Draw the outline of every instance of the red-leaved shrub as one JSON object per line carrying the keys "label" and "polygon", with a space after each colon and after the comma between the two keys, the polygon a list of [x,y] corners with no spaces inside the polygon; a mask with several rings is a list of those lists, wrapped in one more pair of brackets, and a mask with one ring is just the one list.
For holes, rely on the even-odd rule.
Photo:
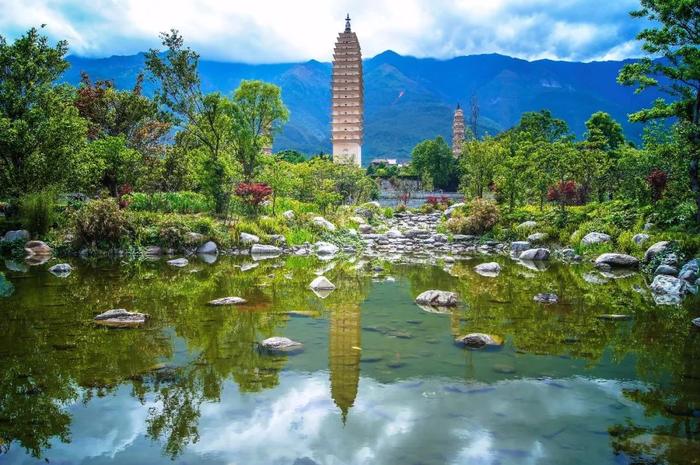
{"label": "red-leaved shrub", "polygon": [[568,181],[561,181],[554,185],[549,187],[547,195],[547,199],[551,201],[557,201],[564,205],[579,205],[584,203],[585,196],[582,187],[575,182],[570,180]]}
{"label": "red-leaved shrub", "polygon": [[241,198],[244,203],[256,209],[260,206],[260,204],[269,198],[272,193],[272,189],[265,183],[240,183],[236,188],[235,195]]}
{"label": "red-leaved shrub", "polygon": [[667,173],[659,169],[653,169],[650,173],[646,178],[646,180],[650,187],[652,196],[652,200],[654,203],[661,199],[665,190],[667,185],[668,179]]}

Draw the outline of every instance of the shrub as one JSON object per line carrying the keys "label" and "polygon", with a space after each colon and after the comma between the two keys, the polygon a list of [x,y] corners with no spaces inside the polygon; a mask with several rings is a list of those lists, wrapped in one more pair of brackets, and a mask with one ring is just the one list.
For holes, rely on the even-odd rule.
{"label": "shrub", "polygon": [[256,212],[261,203],[268,199],[272,193],[272,189],[267,184],[261,183],[240,183],[236,188],[235,193],[245,204],[252,207]]}
{"label": "shrub", "polygon": [[561,181],[556,184],[548,188],[547,197],[548,201],[555,201],[563,205],[580,205],[584,203],[585,193],[581,186],[579,186],[575,181]]}
{"label": "shrub", "polygon": [[190,231],[188,226],[184,222],[177,218],[170,217],[159,225],[158,238],[160,244],[166,247],[179,248],[187,242],[187,235]]}
{"label": "shrub", "polygon": [[167,213],[203,213],[212,211],[214,207],[212,200],[206,196],[200,193],[185,191],[180,192],[160,192],[151,194],[141,193],[131,193],[122,198],[128,202],[129,209],[135,211],[147,211]]}
{"label": "shrub", "polygon": [[55,193],[48,191],[44,191],[25,195],[20,200],[20,216],[23,227],[33,234],[38,235],[42,235],[46,234],[53,224],[55,219],[55,215],[54,211],[56,198]]}
{"label": "shrub", "polygon": [[124,214],[113,199],[104,199],[102,200],[96,200],[86,203],[81,209],[76,212],[75,219],[75,238],[79,245],[118,244],[128,233],[128,223]]}
{"label": "shrub", "polygon": [[285,235],[288,245],[301,245],[308,242],[310,243],[314,241],[315,237],[313,232],[307,229],[303,228],[295,228],[288,231]]}
{"label": "shrub", "polygon": [[651,191],[652,197],[652,201],[655,203],[662,198],[664,192],[667,186],[668,178],[667,173],[659,169],[653,169],[650,173],[646,178],[646,180],[649,185]]}
{"label": "shrub", "polygon": [[479,235],[483,234],[491,230],[500,219],[500,213],[497,205],[493,202],[478,198],[472,201],[469,206],[469,214],[466,218],[465,233]]}

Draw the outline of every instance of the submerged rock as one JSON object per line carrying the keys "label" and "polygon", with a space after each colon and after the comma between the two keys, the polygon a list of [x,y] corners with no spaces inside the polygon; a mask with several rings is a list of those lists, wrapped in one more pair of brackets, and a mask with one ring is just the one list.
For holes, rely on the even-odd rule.
{"label": "submerged rock", "polygon": [[303,344],[285,337],[274,336],[266,339],[260,342],[260,346],[263,350],[274,353],[294,353],[303,350]]}
{"label": "submerged rock", "polygon": [[539,293],[533,297],[534,302],[551,304],[558,303],[559,299],[557,295],[552,293]]}
{"label": "submerged rock", "polygon": [[326,278],[323,276],[319,276],[310,283],[309,287],[314,290],[332,290],[336,289],[336,286]]}
{"label": "submerged rock", "polygon": [[175,267],[184,267],[188,265],[189,261],[185,258],[178,258],[176,259],[168,260],[167,263],[168,264]]}
{"label": "submerged rock", "polygon": [[526,261],[544,261],[549,259],[550,255],[550,250],[543,248],[537,248],[533,249],[529,249],[520,254],[519,259]]}
{"label": "submerged rock", "polygon": [[66,277],[71,273],[72,269],[72,268],[69,264],[65,263],[60,263],[62,264],[57,264],[48,269],[53,274],[58,277]]}
{"label": "submerged rock", "polygon": [[629,255],[617,253],[604,253],[598,257],[595,261],[596,265],[602,264],[606,264],[612,267],[623,267],[634,268],[639,266],[639,260],[635,257]]}
{"label": "submerged rock", "polygon": [[590,232],[583,237],[581,241],[581,245],[588,246],[595,245],[610,242],[612,239],[610,235],[604,233],[596,232]]}
{"label": "submerged rock", "polygon": [[420,294],[415,300],[416,304],[423,305],[441,307],[451,307],[457,305],[457,295],[453,292],[437,290],[429,290]]}
{"label": "submerged rock", "polygon": [[495,262],[490,262],[484,263],[478,265],[473,268],[479,274],[486,277],[496,277],[500,273],[501,269],[500,265]]}
{"label": "submerged rock", "polygon": [[240,297],[234,296],[225,297],[212,300],[208,302],[209,305],[216,306],[222,306],[235,305],[244,304],[248,301]]}
{"label": "submerged rock", "polygon": [[149,315],[137,312],[130,312],[125,309],[111,309],[100,314],[93,318],[96,324],[118,328],[126,328],[135,327],[144,324],[149,317]]}
{"label": "submerged rock", "polygon": [[503,343],[503,339],[499,337],[483,333],[471,333],[454,339],[457,345],[463,346],[468,348],[479,349],[486,347],[500,347]]}

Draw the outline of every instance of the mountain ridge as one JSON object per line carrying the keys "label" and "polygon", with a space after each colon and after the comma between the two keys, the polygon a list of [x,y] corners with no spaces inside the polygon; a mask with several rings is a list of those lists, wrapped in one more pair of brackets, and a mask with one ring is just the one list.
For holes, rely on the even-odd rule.
{"label": "mountain ridge", "polygon": [[[638,96],[632,89],[618,85],[615,79],[621,66],[635,60],[575,62],[544,59],[529,61],[495,53],[463,56],[448,59],[422,58],[401,55],[390,49],[363,61],[365,89],[365,138],[363,153],[365,162],[374,158],[409,158],[411,149],[422,140],[440,135],[451,141],[452,114],[458,102],[467,108],[473,94],[477,97],[480,109],[479,134],[494,134],[515,125],[523,112],[550,109],[555,116],[565,120],[578,138],[585,133],[585,121],[596,111],[606,111],[622,124],[627,136],[634,141],[640,141],[642,126],[627,122],[627,115],[649,105],[659,94],[653,91]],[[331,151],[330,134],[330,81],[332,64],[311,59],[304,62],[257,64],[200,60],[200,72],[203,90],[230,93],[245,79],[261,79],[281,86],[283,99],[290,110],[290,120],[275,140],[274,150],[294,149],[311,154]],[[118,88],[127,88],[133,85],[145,62],[145,53],[100,58],[68,57],[71,66],[63,76],[63,81],[79,84],[81,71],[85,71],[94,79],[112,79]],[[153,91],[153,85],[147,82],[144,88],[147,94]]]}

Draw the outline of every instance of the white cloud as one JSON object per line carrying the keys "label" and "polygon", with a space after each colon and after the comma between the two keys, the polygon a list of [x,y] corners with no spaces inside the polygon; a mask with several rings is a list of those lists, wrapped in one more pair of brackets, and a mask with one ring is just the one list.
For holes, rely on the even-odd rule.
{"label": "white cloud", "polygon": [[258,62],[303,61],[310,59],[330,60],[336,34],[343,29],[346,11],[353,17],[353,29],[358,33],[365,56],[372,56],[389,48],[404,54],[442,58],[465,54],[497,52],[527,59],[546,57],[582,60],[638,52],[632,40],[641,23],[627,17],[627,12],[637,7],[637,0],[606,1],[598,0],[390,0],[308,0],[286,1],[274,0],[196,1],[174,0],[24,0],[0,0],[0,34],[14,38],[30,27],[46,23],[46,30],[53,39],[68,39],[73,54],[92,56],[135,53],[159,45],[158,34],[171,28],[179,29],[189,45],[207,58],[231,61]]}

